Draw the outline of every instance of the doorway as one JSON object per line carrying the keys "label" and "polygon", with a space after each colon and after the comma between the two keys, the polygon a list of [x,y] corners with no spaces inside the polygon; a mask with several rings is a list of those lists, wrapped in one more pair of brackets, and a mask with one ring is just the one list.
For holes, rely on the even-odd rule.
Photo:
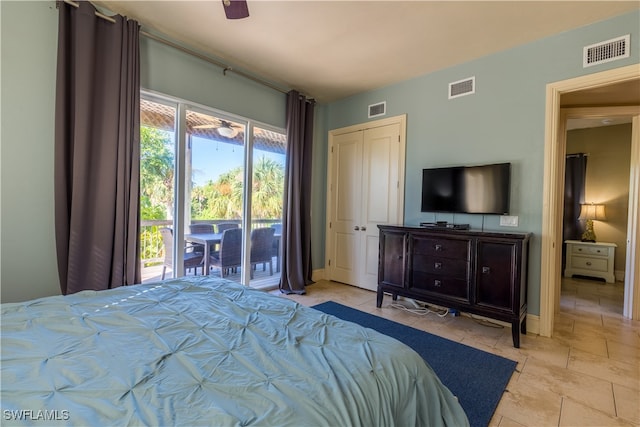
{"label": "doorway", "polygon": [[[566,125],[567,120],[571,118],[615,116],[633,117],[632,144],[629,201],[629,214],[627,236],[627,255],[625,277],[625,301],[624,316],[635,319],[640,319],[639,287],[636,283],[640,275],[640,263],[637,259],[640,236],[638,210],[640,171],[640,159],[638,135],[640,111],[637,87],[640,81],[640,74],[637,66],[630,66],[547,85],[547,117],[546,124],[542,243],[540,307],[539,335],[551,337],[553,331],[554,315],[559,303],[561,271],[562,204],[563,194]],[[562,108],[570,106],[582,107],[572,109],[570,114],[563,114]],[[613,105],[624,105],[618,108]]]}
{"label": "doorway", "polygon": [[[624,306],[624,278],[626,259],[628,219],[631,139],[632,121],[630,117],[607,116],[595,119],[567,119],[565,186],[562,241],[563,255],[561,296],[556,303],[556,312],[566,313],[575,312],[580,316],[583,311],[594,311],[622,318]],[[568,113],[564,108],[563,115]]]}
{"label": "doorway", "polygon": [[274,288],[279,283],[281,255],[279,226],[282,216],[286,151],[286,135],[284,130],[245,118],[166,96],[142,92],[141,100],[141,211],[140,256],[143,283],[187,275],[216,275],[256,288]]}

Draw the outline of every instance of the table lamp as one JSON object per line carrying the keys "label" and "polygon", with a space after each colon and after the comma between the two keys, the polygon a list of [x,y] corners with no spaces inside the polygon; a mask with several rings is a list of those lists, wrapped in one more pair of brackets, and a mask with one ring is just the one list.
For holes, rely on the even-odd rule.
{"label": "table lamp", "polygon": [[605,206],[602,204],[597,204],[592,203],[588,204],[581,204],[581,209],[580,214],[578,220],[586,220],[586,228],[582,236],[581,240],[584,242],[596,242],[596,237],[593,226],[593,220],[597,220],[602,221],[606,220],[605,210]]}

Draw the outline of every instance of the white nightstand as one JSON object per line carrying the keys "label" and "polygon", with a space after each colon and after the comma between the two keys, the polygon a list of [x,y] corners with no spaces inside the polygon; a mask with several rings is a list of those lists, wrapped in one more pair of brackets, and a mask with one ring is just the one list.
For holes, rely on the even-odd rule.
{"label": "white nightstand", "polygon": [[570,277],[574,275],[579,275],[603,278],[609,283],[615,283],[614,268],[614,260],[616,244],[612,243],[600,242],[591,243],[574,240],[566,240],[566,265],[564,273],[564,277]]}

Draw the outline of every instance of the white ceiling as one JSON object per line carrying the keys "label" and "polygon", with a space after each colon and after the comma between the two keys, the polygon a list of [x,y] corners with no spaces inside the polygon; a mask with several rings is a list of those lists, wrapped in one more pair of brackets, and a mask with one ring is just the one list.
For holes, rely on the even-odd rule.
{"label": "white ceiling", "polygon": [[166,37],[276,85],[283,90],[294,89],[325,103],[422,75],[548,36],[609,18],[639,8],[640,2],[602,1],[354,1],[248,0],[249,17],[241,20],[226,20],[221,0],[203,1],[122,1],[100,0],[91,3],[140,22],[143,30]]}

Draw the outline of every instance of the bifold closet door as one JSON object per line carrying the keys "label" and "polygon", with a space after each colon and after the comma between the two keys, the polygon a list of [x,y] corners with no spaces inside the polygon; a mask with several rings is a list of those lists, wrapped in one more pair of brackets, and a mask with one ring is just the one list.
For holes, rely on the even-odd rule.
{"label": "bifold closet door", "polygon": [[331,190],[329,270],[330,279],[373,290],[377,290],[378,256],[378,224],[400,224],[402,220],[398,207],[402,199],[400,184],[401,165],[404,160],[401,156],[400,137],[400,123],[386,125],[334,136],[332,150]]}

